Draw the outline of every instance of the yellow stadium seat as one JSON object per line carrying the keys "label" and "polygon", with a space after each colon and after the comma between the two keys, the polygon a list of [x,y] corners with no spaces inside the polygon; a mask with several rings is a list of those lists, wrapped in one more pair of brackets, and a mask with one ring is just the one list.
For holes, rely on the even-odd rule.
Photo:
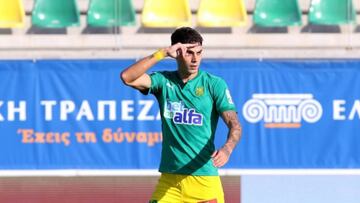
{"label": "yellow stadium seat", "polygon": [[241,26],[246,25],[247,21],[247,14],[245,5],[243,0],[201,0],[199,8],[197,14],[197,24],[202,27],[228,27]]}
{"label": "yellow stadium seat", "polygon": [[191,26],[191,12],[188,0],[145,0],[142,15],[142,19],[141,19],[143,27],[157,27],[159,28],[172,27]]}
{"label": "yellow stadium seat", "polygon": [[22,27],[24,26],[24,22],[25,14],[24,7],[22,1],[23,0],[0,0],[0,28],[9,28]]}

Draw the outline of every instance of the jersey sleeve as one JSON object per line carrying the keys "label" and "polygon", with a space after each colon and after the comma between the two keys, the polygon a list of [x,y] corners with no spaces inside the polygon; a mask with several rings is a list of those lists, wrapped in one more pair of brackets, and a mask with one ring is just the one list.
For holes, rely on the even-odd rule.
{"label": "jersey sleeve", "polygon": [[236,111],[236,108],[232,98],[230,92],[226,83],[223,79],[217,79],[213,86],[213,92],[215,105],[218,112],[220,114],[225,111],[232,110]]}
{"label": "jersey sleeve", "polygon": [[165,79],[162,73],[160,72],[154,72],[150,74],[151,81],[151,85],[148,92],[149,93],[156,95],[161,91],[162,87],[162,86],[165,82],[164,81]]}

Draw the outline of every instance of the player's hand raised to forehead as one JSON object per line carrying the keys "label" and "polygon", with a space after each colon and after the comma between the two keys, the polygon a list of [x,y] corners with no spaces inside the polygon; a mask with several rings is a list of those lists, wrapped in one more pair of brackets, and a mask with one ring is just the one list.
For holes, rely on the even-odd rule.
{"label": "player's hand raised to forehead", "polygon": [[177,43],[165,49],[168,56],[173,57],[171,58],[176,58],[181,55],[184,56],[185,53],[188,48],[192,48],[197,46],[199,45],[198,43],[188,44]]}

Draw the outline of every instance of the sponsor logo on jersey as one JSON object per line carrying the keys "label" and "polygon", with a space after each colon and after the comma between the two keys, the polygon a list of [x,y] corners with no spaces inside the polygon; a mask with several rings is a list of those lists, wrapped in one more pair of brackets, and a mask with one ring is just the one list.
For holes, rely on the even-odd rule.
{"label": "sponsor logo on jersey", "polygon": [[203,122],[203,115],[199,113],[197,113],[195,109],[191,108],[190,109],[186,108],[183,101],[175,102],[173,102],[168,100],[165,102],[164,111],[164,117],[170,119],[172,119],[175,124],[179,124],[194,125],[202,126]]}
{"label": "sponsor logo on jersey", "polygon": [[314,99],[312,94],[253,94],[252,98],[245,103],[243,107],[243,115],[246,120],[251,123],[256,123],[262,121],[264,122],[266,128],[297,128],[301,127],[301,122],[304,121],[310,123],[315,123],[321,118],[323,111],[321,104],[316,100]]}

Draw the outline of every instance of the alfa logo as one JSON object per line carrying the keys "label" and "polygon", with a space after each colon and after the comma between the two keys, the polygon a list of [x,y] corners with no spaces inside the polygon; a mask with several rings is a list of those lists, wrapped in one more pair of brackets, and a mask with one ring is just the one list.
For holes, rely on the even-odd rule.
{"label": "alfa logo", "polygon": [[301,122],[304,121],[310,123],[314,123],[318,121],[321,117],[323,112],[321,104],[317,100],[313,99],[313,94],[253,94],[252,98],[245,103],[243,107],[243,115],[246,120],[251,123],[256,123],[262,121],[264,122],[266,128],[297,128],[301,127]]}
{"label": "alfa logo", "polygon": [[204,87],[197,87],[195,93],[197,96],[202,96],[204,93]]}
{"label": "alfa logo", "polygon": [[193,125],[202,126],[203,122],[203,115],[199,113],[196,112],[195,109],[189,109],[185,107],[184,102],[181,101],[177,102],[172,102],[168,100],[167,100],[164,107],[164,117],[170,119],[172,119],[175,124],[180,124]]}

